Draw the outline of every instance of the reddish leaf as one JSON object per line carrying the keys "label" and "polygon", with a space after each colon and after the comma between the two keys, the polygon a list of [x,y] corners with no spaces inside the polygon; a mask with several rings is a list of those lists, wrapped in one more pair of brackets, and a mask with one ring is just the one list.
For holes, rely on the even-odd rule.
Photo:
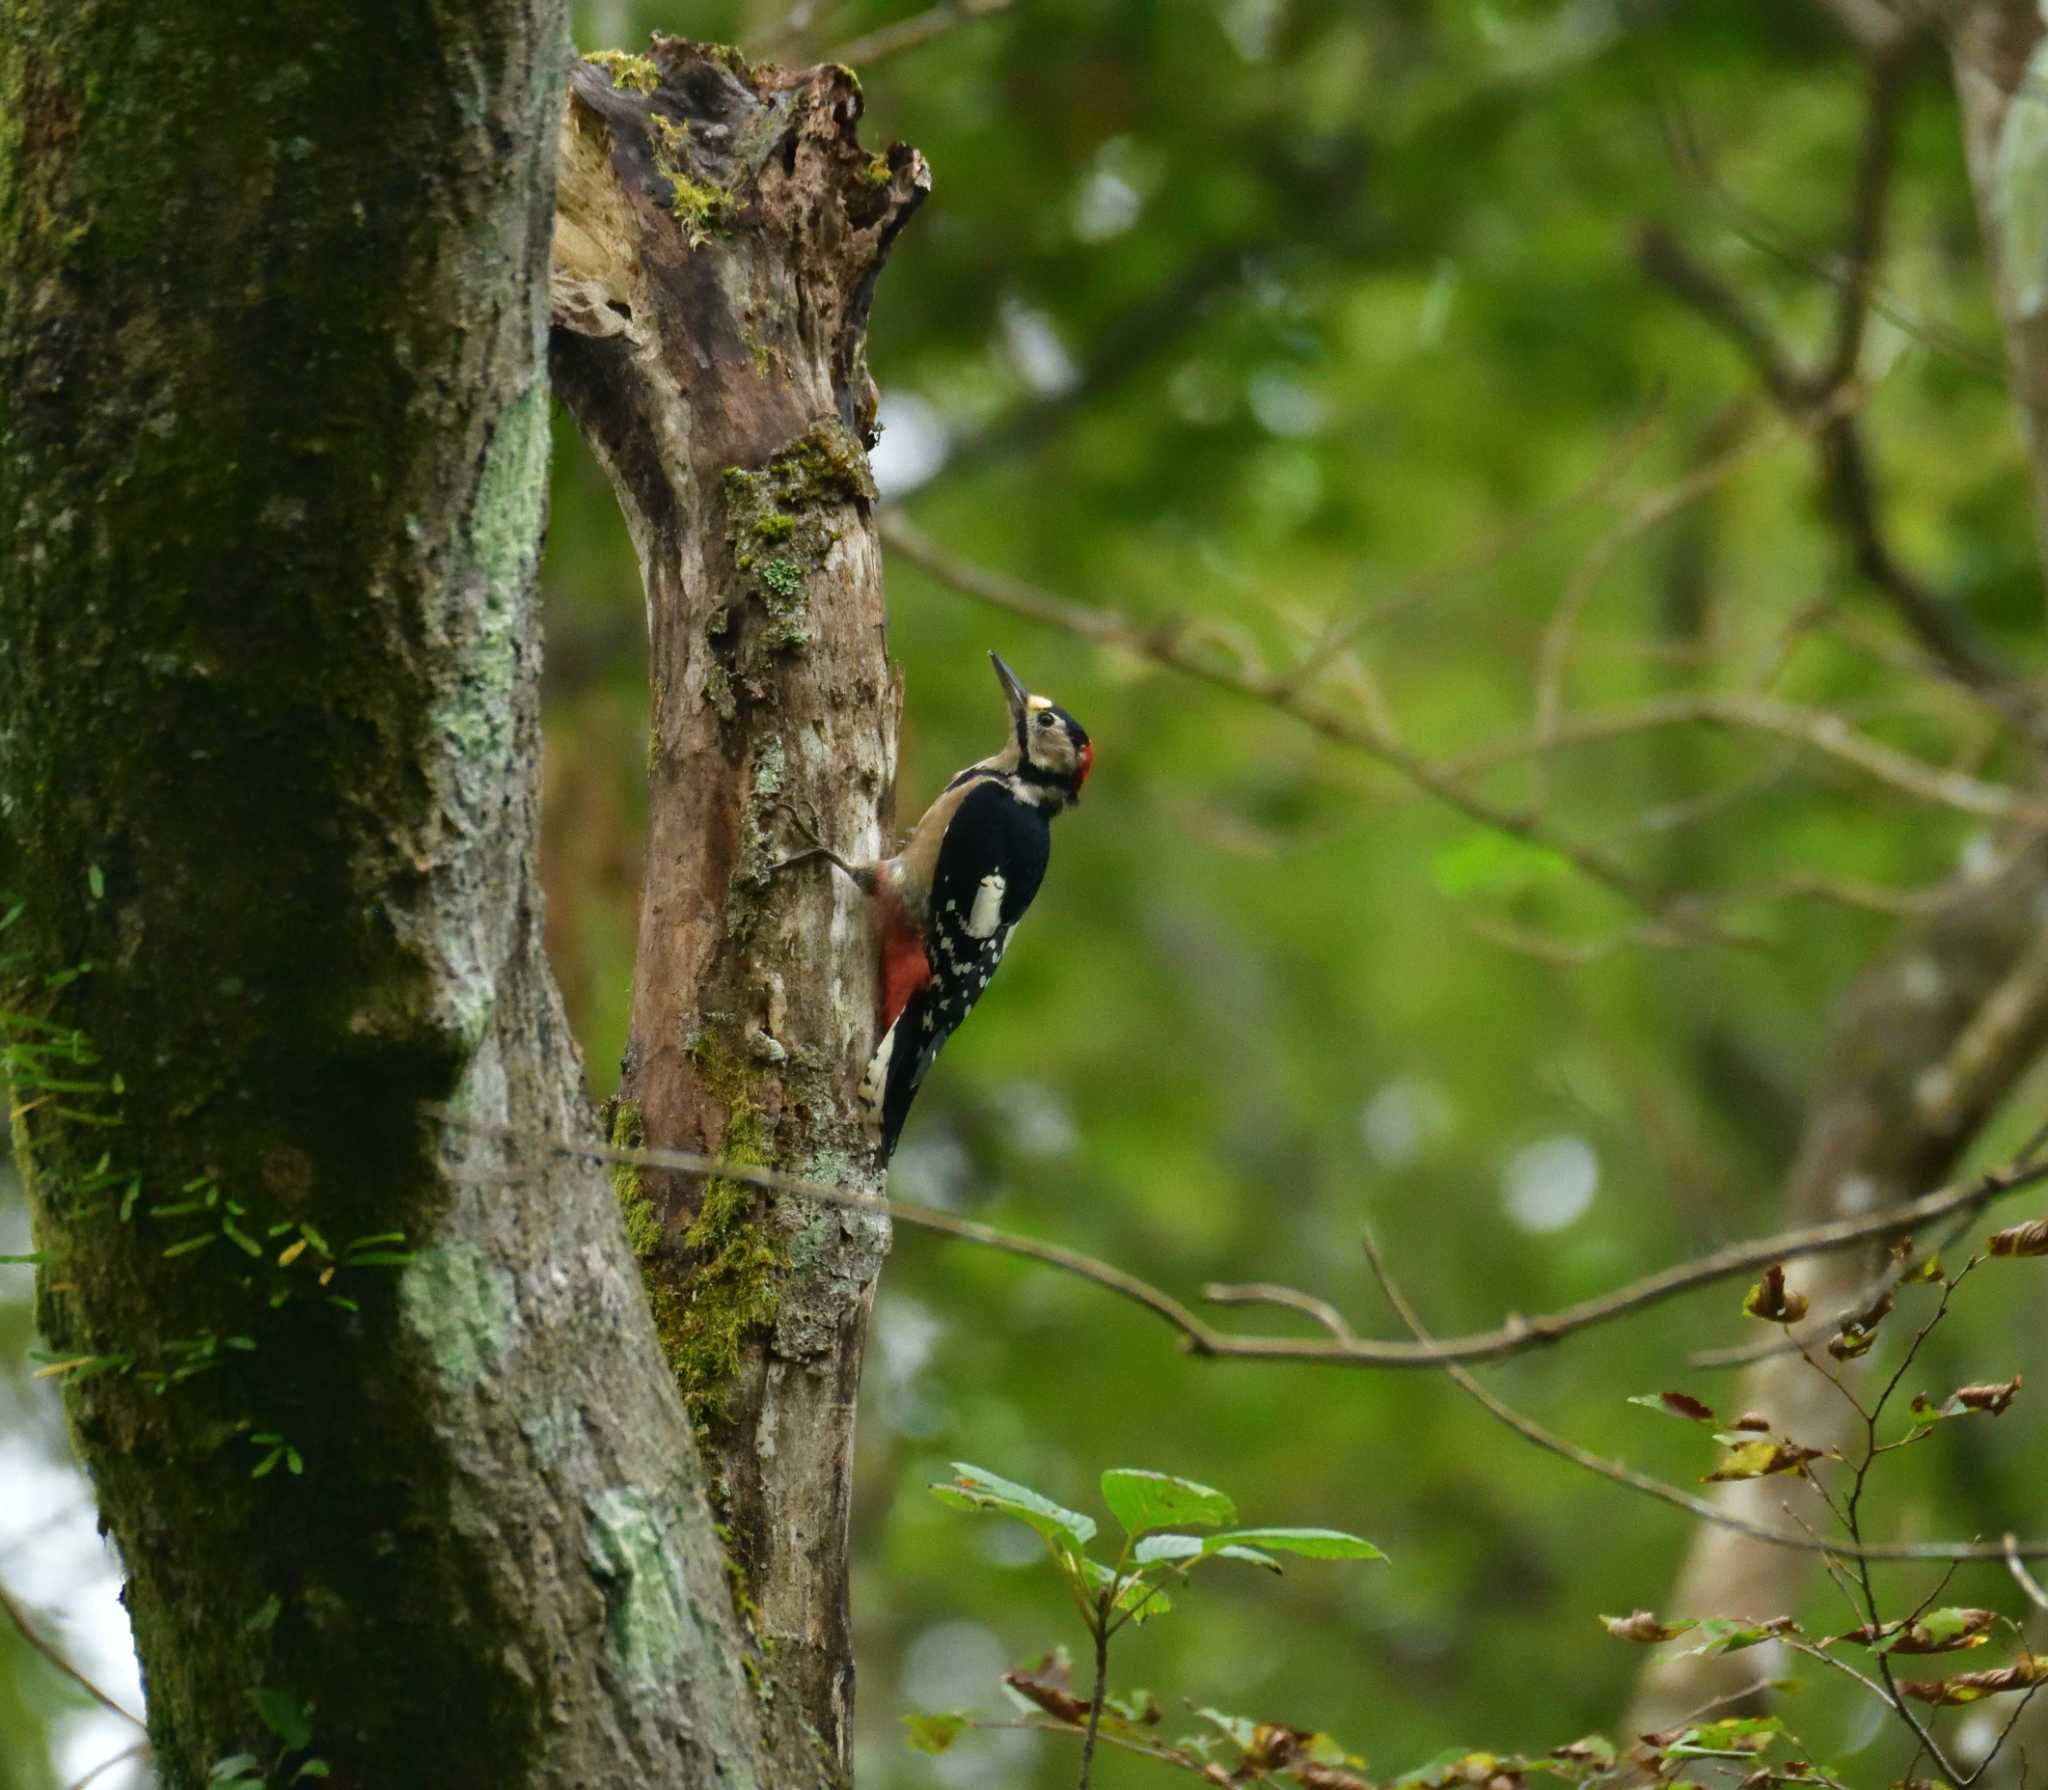
{"label": "reddish leaf", "polygon": [[2048,1219],[2040,1219],[2005,1229],[1992,1234],[1988,1241],[1988,1251],[1991,1256],[2020,1257],[2048,1256]]}
{"label": "reddish leaf", "polygon": [[1773,1264],[1764,1270],[1763,1278],[1751,1288],[1744,1301],[1743,1309],[1746,1314],[1766,1321],[1790,1324],[1806,1315],[1809,1303],[1806,1297],[1787,1289],[1783,1264]]}
{"label": "reddish leaf", "polygon": [[1898,1654],[1932,1654],[1979,1647],[1988,1641],[1988,1631],[1998,1619],[1996,1612],[1987,1609],[1949,1608],[1929,1612],[1914,1621],[1861,1626],[1831,1639],[1869,1647],[1879,1647]]}
{"label": "reddish leaf", "polygon": [[1085,1725],[1091,1706],[1091,1700],[1077,1697],[1069,1690],[1070,1670],[1067,1660],[1057,1655],[1047,1653],[1036,1668],[1014,1670],[1004,1674],[1003,1682],[1029,1701],[1056,1719],[1078,1726]]}
{"label": "reddish leaf", "polygon": [[1638,1644],[1656,1644],[1676,1638],[1697,1626],[1696,1619],[1681,1619],[1669,1624],[1663,1623],[1649,1610],[1638,1610],[1625,1617],[1602,1616],[1600,1620],[1613,1637]]}
{"label": "reddish leaf", "polygon": [[1773,1427],[1770,1419],[1760,1412],[1750,1410],[1735,1420],[1731,1428],[1738,1431],[1767,1432]]}
{"label": "reddish leaf", "polygon": [[1632,1395],[1628,1402],[1696,1423],[1710,1423],[1716,1420],[1711,1407],[1689,1394],[1675,1391],[1667,1391],[1663,1393]]}
{"label": "reddish leaf", "polygon": [[2010,1405],[2023,1384],[2023,1376],[2015,1376],[2010,1382],[1974,1384],[1960,1388],[1938,1406],[1930,1402],[1924,1394],[1915,1395],[1910,1408],[1912,1417],[1923,1423],[1980,1412],[1998,1416]]}
{"label": "reddish leaf", "polygon": [[2021,1654],[2010,1666],[1926,1681],[1899,1681],[1897,1687],[1904,1696],[1939,1706],[1966,1704],[1993,1695],[2030,1688],[2048,1678],[2048,1656]]}

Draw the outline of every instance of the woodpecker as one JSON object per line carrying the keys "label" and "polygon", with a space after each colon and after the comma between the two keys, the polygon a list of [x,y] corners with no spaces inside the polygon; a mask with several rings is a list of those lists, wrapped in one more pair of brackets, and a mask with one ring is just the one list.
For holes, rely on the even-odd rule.
{"label": "woodpecker", "polygon": [[822,857],[870,895],[881,956],[881,1040],[866,1070],[859,1092],[883,1163],[892,1156],[912,1101],[942,1046],[987,989],[1014,929],[1038,891],[1048,863],[1051,819],[1078,800],[1093,763],[1093,746],[1078,722],[1046,697],[1030,693],[997,653],[989,653],[1010,712],[1010,734],[1000,751],[960,771],[925,812],[897,854],[872,864],[850,864],[814,838],[781,868]]}

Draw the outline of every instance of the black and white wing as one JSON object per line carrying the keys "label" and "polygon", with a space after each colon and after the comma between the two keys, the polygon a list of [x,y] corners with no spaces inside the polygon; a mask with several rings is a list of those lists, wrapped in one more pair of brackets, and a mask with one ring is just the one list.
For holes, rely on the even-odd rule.
{"label": "black and white wing", "polygon": [[893,1152],[913,1098],[945,1041],[967,1015],[993,978],[1013,929],[1039,890],[1049,858],[1049,824],[1041,810],[1016,798],[1003,780],[992,778],[972,790],[954,813],[938,855],[923,943],[930,972],[929,980],[912,994],[878,1048],[863,1089],[879,1107],[880,1153],[885,1163]]}

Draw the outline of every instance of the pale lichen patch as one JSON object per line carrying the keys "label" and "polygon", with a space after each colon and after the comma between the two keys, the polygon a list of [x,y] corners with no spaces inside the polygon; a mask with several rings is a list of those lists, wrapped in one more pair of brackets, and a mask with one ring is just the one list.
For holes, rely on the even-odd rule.
{"label": "pale lichen patch", "polygon": [[643,1683],[665,1681],[686,1653],[694,1656],[701,1648],[698,1621],[689,1596],[678,1551],[656,1500],[637,1488],[619,1487],[596,1494],[587,1500],[589,1523],[586,1552],[589,1569],[605,1592],[608,1644],[622,1672]]}
{"label": "pale lichen patch", "polygon": [[513,1276],[493,1263],[473,1244],[456,1242],[423,1250],[404,1268],[399,1285],[399,1303],[405,1324],[425,1346],[443,1380],[454,1388],[473,1385],[508,1352],[517,1315]]}

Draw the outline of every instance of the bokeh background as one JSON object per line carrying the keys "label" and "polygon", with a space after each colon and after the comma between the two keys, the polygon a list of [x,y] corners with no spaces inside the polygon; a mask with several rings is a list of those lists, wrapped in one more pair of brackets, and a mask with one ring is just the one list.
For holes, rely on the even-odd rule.
{"label": "bokeh background", "polygon": [[[1106,1257],[1191,1299],[1210,1279],[1286,1281],[1336,1302],[1364,1332],[1396,1335],[1357,1244],[1369,1223],[1434,1326],[1465,1329],[1552,1307],[1705,1248],[1770,1227],[1836,1000],[1902,923],[1866,904],[1751,898],[1802,874],[1916,891],[1982,867],[2000,848],[1983,821],[1860,779],[1783,741],[1686,727],[1633,733],[1479,775],[1469,787],[1624,861],[1648,888],[1727,895],[1748,949],[1643,939],[1639,913],[1546,847],[1476,823],[1383,761],[1228,688],[1313,657],[1316,700],[1433,760],[1528,734],[1560,604],[1581,609],[1560,690],[1571,713],[1694,690],[1758,691],[1837,712],[1896,747],[1991,778],[2013,769],[1997,715],[1926,670],[1816,495],[1816,454],[1721,335],[1643,271],[1643,232],[1668,231],[1803,356],[1830,330],[1865,105],[1864,66],[1823,7],[1787,0],[1635,5],[1616,0],[1015,0],[905,42],[906,3],[591,4],[576,7],[580,46],[633,45],[654,28],[860,66],[868,143],[915,142],[935,185],[884,274],[872,319],[883,494],[943,554],[1182,641],[1222,684],[989,607],[893,554],[890,640],[908,690],[898,806],[904,818],[1002,734],[991,646],[1089,727],[1098,767],[1000,979],[920,1096],[891,1191]],[[1157,1321],[1075,1279],[904,1229],[875,1311],[857,1474],[860,1783],[878,1790],[1071,1783],[1072,1743],[1008,1729],[971,1735],[936,1761],[904,1750],[905,1712],[958,1708],[1013,1721],[996,1676],[1080,1635],[1026,1532],[945,1511],[922,1489],[954,1459],[983,1464],[1095,1513],[1101,1468],[1154,1466],[1231,1491],[1248,1519],[1355,1529],[1391,1563],[1213,1571],[1169,1618],[1120,1642],[1116,1680],[1153,1690],[1178,1734],[1198,1704],[1335,1732],[1387,1776],[1451,1747],[1544,1748],[1616,1723],[1642,1655],[1606,1638],[1595,1616],[1658,1603],[1689,1537],[1686,1519],[1526,1450],[1435,1377],[1191,1362]],[[1930,29],[1911,60],[1859,404],[1894,548],[2023,668],[2038,667],[2043,591],[1944,43]],[[546,851],[552,952],[601,1099],[624,1037],[644,821],[645,635],[632,554],[602,477],[561,421],[547,562]],[[110,1562],[31,1351],[26,1269],[0,1269],[0,1582],[117,1697],[137,1696]],[[1680,1382],[1685,1351],[1742,1339],[1726,1288],[1497,1370],[1505,1394],[1574,1438],[1689,1483],[1707,1468],[1701,1438],[1623,1401]],[[2043,1529],[2040,1434],[2023,1409],[1918,1449],[1877,1492],[1881,1527],[1903,1536]],[[132,1740],[0,1627],[0,1788],[53,1790]],[[1926,1364],[1929,1385],[2008,1375],[2040,1352],[2038,1312],[2016,1278],[1977,1289]],[[1798,1701],[1800,1728],[1859,1782],[1887,1783],[1902,1764],[1863,1709],[1816,1683]],[[2029,1088],[1977,1151],[1994,1158],[2044,1106]],[[1171,1781],[1153,1764],[1109,1754],[1100,1785]],[[0,1194],[0,1250],[27,1248],[17,1189]]]}

